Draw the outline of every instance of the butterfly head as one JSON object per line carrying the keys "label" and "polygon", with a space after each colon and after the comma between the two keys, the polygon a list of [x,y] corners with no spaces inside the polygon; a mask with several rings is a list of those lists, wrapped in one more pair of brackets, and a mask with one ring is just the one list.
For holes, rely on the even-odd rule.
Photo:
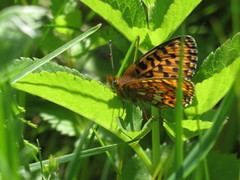
{"label": "butterfly head", "polygon": [[117,80],[114,76],[108,75],[107,78],[107,82],[111,89],[116,90],[117,84]]}

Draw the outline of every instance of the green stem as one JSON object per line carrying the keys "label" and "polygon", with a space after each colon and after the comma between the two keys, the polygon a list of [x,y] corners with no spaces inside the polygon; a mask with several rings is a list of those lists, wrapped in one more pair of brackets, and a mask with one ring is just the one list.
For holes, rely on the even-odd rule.
{"label": "green stem", "polygon": [[136,41],[133,41],[129,49],[128,50],[128,51],[123,61],[119,70],[117,74],[117,78],[118,77],[122,76],[123,73],[126,67],[127,67],[131,64],[128,62],[130,62],[129,60],[134,48],[136,44],[139,40],[139,37],[138,37],[134,40]]}
{"label": "green stem", "polygon": [[[136,142],[130,143],[129,146],[136,152],[143,163],[144,163],[148,170],[151,174],[155,171],[154,170],[152,163],[149,158],[145,152],[139,144],[137,140]],[[129,142],[133,140],[133,139],[129,137],[122,133],[118,134],[119,137],[120,138],[125,142]]]}
{"label": "green stem", "polygon": [[[153,122],[152,133],[152,160],[154,169],[156,168],[159,162],[160,158],[160,124],[159,120],[157,120]],[[151,113],[153,117],[159,119],[159,110],[157,108],[153,107],[151,109],[152,113]]]}
{"label": "green stem", "polygon": [[148,157],[145,152],[141,147],[139,144],[133,143],[131,144],[130,145],[138,155],[141,160],[146,166],[149,172],[152,174],[154,171],[152,163]]}
{"label": "green stem", "polygon": [[[183,133],[182,125],[183,113],[182,106],[183,106],[182,102],[183,96],[182,88],[183,80],[183,71],[182,73],[183,67],[183,63],[182,65],[183,59],[183,45],[182,47],[181,45],[180,54],[179,68],[178,77],[178,85],[176,95],[177,99],[175,113],[175,118],[176,126],[175,130],[176,134],[176,142],[175,146],[176,160],[176,166],[177,170],[181,165],[183,160],[183,143],[182,139]],[[181,43],[182,45],[184,44],[184,40],[182,37],[181,39]]]}

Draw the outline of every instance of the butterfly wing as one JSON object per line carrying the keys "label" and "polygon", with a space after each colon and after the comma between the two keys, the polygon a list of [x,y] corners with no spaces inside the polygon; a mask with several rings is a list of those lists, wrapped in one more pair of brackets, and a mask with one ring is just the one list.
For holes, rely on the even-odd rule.
{"label": "butterfly wing", "polygon": [[[176,102],[176,97],[177,79],[169,78],[158,78],[146,79],[145,77],[145,79],[130,81],[124,84],[122,90],[121,94],[127,99],[131,99],[133,102],[137,101],[137,100],[146,102],[150,104],[159,108],[168,107],[174,107]],[[194,86],[192,82],[188,80],[184,80],[182,85],[183,97],[183,105],[184,107],[190,104],[193,96],[194,90]]]}
{"label": "butterfly wing", "polygon": [[195,40],[190,36],[183,36],[174,38],[154,48],[144,55],[137,61],[128,68],[121,78],[108,78],[109,82],[113,85],[118,95],[119,95],[125,99],[129,99],[134,102],[138,101],[143,101],[148,103],[159,108],[168,107],[175,107],[176,101],[176,89],[178,84],[177,81],[180,60],[182,60],[183,68],[183,74],[184,80],[182,85],[183,97],[183,105],[186,106],[191,103],[194,91],[194,85],[190,80],[195,72],[197,59],[197,48]]}
{"label": "butterfly wing", "polygon": [[163,78],[176,78],[178,75],[179,64],[180,58],[182,58],[183,66],[183,77],[190,80],[194,73],[196,68],[197,56],[197,46],[195,40],[190,36],[183,36],[181,37],[177,37],[170,40],[154,48],[144,55],[137,61],[128,68],[122,77],[122,79],[133,79],[150,78],[154,77]]}

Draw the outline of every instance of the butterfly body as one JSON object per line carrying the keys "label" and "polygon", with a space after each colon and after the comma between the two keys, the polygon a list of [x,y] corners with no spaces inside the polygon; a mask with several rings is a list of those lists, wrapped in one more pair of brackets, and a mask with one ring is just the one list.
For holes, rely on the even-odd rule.
{"label": "butterfly body", "polygon": [[144,55],[137,60],[134,64],[130,65],[122,77],[116,78],[118,77],[109,76],[107,77],[108,81],[112,86],[115,90],[118,95],[125,99],[129,100],[133,102],[141,101],[146,102],[150,104],[159,108],[168,107],[174,107],[176,102],[176,89],[178,85],[177,81],[178,77],[178,73],[180,60],[182,60],[183,80],[182,88],[183,94],[183,105],[186,106],[191,103],[192,98],[194,93],[194,85],[190,80],[195,72],[197,59],[197,49],[195,40],[190,36],[183,36],[174,38],[154,48]]}

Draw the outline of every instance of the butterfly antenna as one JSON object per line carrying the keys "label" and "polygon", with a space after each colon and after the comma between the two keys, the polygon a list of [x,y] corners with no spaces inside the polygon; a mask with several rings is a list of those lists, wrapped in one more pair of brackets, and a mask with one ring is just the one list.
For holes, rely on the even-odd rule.
{"label": "butterfly antenna", "polygon": [[112,40],[109,40],[109,56],[111,64],[112,72],[113,76],[114,74],[114,66],[113,59],[112,46]]}

